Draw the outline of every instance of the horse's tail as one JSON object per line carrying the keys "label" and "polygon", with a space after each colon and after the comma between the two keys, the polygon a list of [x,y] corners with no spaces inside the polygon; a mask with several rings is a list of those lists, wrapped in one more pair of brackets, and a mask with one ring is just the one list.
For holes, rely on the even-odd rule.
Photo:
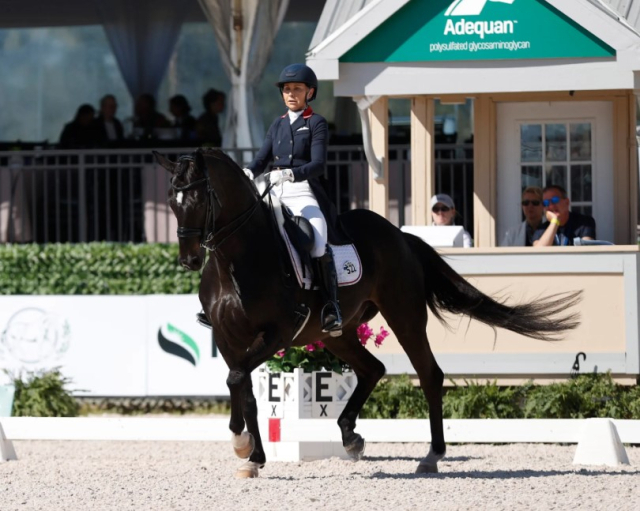
{"label": "horse's tail", "polygon": [[424,280],[427,304],[433,313],[439,320],[444,321],[442,311],[458,314],[463,314],[490,326],[504,328],[529,337],[542,340],[557,340],[560,334],[579,325],[578,313],[559,314],[568,310],[581,300],[581,291],[557,294],[540,299],[534,302],[511,306],[502,303],[481,292],[461,276],[430,246],[419,238],[407,233],[403,233],[405,238],[420,261],[424,270]]}

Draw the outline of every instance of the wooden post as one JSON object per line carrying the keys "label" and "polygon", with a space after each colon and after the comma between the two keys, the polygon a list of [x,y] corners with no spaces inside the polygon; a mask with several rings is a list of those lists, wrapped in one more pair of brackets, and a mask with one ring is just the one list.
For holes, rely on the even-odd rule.
{"label": "wooden post", "polygon": [[388,98],[382,97],[370,106],[369,110],[372,144],[374,152],[378,158],[382,158],[382,177],[377,179],[374,177],[373,170],[369,165],[369,209],[387,218],[389,217],[389,194],[388,185],[389,181],[388,148]]}
{"label": "wooden post", "polygon": [[474,102],[474,247],[496,247],[496,225],[497,203],[496,199],[497,191],[496,138],[496,105],[490,96],[478,95]]}
{"label": "wooden post", "polygon": [[[612,168],[614,196],[614,244],[620,244],[635,243],[635,239],[629,239],[629,234],[631,230],[631,224],[636,224],[632,219],[631,205],[634,192],[632,185],[635,181],[631,175],[630,160],[630,138],[633,134],[630,130],[629,116],[630,112],[629,103],[634,96],[629,94],[622,96],[616,96],[613,101],[613,164]],[[633,219],[638,216],[635,212]]]}
{"label": "wooden post", "polygon": [[435,165],[434,142],[434,103],[433,99],[422,96],[412,98],[411,116],[411,225],[428,225],[432,223],[430,211],[430,198],[435,194]]}

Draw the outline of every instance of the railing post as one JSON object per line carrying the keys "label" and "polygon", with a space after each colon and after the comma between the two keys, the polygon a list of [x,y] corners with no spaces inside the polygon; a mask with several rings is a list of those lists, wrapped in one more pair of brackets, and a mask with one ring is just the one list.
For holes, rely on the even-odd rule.
{"label": "railing post", "polygon": [[86,179],[85,156],[83,152],[78,152],[78,213],[79,221],[79,242],[87,242],[87,219],[86,196]]}

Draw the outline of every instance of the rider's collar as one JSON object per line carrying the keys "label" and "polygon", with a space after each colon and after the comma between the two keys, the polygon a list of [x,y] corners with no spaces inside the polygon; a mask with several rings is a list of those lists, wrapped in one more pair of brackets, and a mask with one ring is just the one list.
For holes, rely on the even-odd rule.
{"label": "rider's collar", "polygon": [[[302,116],[305,120],[309,118],[313,115],[313,111],[311,107],[307,105],[307,108],[302,112]],[[281,117],[281,118],[285,118],[289,115],[289,110],[288,110]]]}

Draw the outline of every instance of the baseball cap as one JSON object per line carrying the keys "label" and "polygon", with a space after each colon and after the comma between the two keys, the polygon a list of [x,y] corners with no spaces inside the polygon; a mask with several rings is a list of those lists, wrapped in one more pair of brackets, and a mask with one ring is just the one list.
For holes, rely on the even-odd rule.
{"label": "baseball cap", "polygon": [[449,195],[445,194],[435,194],[431,199],[431,209],[438,203],[444,204],[446,206],[452,209],[455,209],[455,206],[453,200]]}

